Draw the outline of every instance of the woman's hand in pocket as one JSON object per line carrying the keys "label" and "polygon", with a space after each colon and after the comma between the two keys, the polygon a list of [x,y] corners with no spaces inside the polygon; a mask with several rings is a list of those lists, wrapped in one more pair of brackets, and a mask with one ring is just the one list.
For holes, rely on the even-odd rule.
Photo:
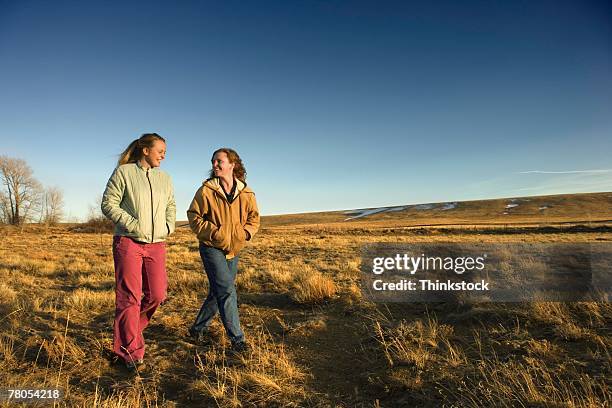
{"label": "woman's hand in pocket", "polygon": [[242,225],[239,224],[234,227],[234,237],[231,250],[236,253],[242,249],[246,243],[247,235]]}
{"label": "woman's hand in pocket", "polygon": [[137,233],[139,230],[139,221],[137,218],[133,217],[130,221],[130,222],[126,224],[123,228],[127,233],[132,234]]}
{"label": "woman's hand in pocket", "polygon": [[247,238],[247,236],[246,232],[242,226],[243,225],[237,225],[235,229],[236,231],[236,235],[238,238],[239,242],[243,242],[242,243],[246,242]]}
{"label": "woman's hand in pocket", "polygon": [[216,247],[223,250],[229,250],[230,243],[229,240],[229,236],[226,225],[220,225],[213,233],[211,237],[214,245]]}

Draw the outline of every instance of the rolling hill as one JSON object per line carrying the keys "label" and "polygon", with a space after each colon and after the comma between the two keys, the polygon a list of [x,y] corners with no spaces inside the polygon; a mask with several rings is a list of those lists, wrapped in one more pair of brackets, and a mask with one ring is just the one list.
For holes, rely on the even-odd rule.
{"label": "rolling hill", "polygon": [[402,227],[457,226],[552,225],[575,224],[592,225],[606,225],[612,223],[612,192],[599,193],[569,194],[544,196],[519,197],[483,200],[414,204],[410,205],[323,212],[267,216],[262,217],[262,227],[292,227],[317,225],[344,229],[364,226],[373,227]]}

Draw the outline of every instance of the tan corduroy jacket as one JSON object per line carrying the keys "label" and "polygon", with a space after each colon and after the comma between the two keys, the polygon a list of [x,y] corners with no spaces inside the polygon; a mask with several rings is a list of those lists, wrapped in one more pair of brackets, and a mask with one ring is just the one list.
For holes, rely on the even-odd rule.
{"label": "tan corduroy jacket", "polygon": [[260,227],[260,218],[254,192],[243,182],[236,179],[236,189],[233,201],[229,203],[218,178],[212,178],[203,182],[203,184],[196,192],[187,213],[190,226],[200,242],[206,245],[218,248],[224,251],[227,259],[233,258],[245,244],[247,239],[246,230],[252,239]]}

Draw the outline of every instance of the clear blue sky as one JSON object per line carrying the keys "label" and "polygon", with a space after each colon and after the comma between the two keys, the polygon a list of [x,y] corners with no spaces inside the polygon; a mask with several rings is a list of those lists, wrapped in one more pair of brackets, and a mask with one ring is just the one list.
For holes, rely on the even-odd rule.
{"label": "clear blue sky", "polygon": [[27,159],[41,183],[64,189],[67,215],[83,218],[102,191],[120,152],[143,132],[158,132],[168,140],[168,155],[162,166],[174,179],[180,220],[209,168],[211,151],[222,146],[234,147],[243,158],[263,214],[273,214],[529,195],[612,190],[612,7],[609,1],[495,1],[351,2],[345,1],[212,2],[0,1],[0,154]]}

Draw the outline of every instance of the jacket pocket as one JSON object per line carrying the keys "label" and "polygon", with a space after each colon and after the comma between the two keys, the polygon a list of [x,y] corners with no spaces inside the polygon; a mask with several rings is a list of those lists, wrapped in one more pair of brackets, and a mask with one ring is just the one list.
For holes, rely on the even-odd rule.
{"label": "jacket pocket", "polygon": [[148,236],[143,231],[142,223],[140,219],[137,219],[137,222],[134,229],[128,234],[128,236],[138,240],[145,241],[149,241],[150,237],[150,232]]}
{"label": "jacket pocket", "polygon": [[139,225],[139,221],[137,218],[133,217],[129,222],[124,225],[118,225],[120,226],[120,230],[127,234],[134,234],[137,230]]}
{"label": "jacket pocket", "polygon": [[231,234],[229,229],[230,225],[225,224],[219,226],[217,230],[211,236],[213,245],[220,249],[225,251],[229,251],[231,242]]}
{"label": "jacket pocket", "polygon": [[241,224],[236,224],[234,227],[232,243],[231,248],[231,252],[236,254],[245,246],[246,242],[246,232]]}
{"label": "jacket pocket", "polygon": [[122,228],[125,232],[125,235],[136,237],[140,236],[141,234],[140,220],[138,218],[134,218],[134,221]]}
{"label": "jacket pocket", "polygon": [[164,240],[168,237],[169,233],[169,228],[166,222],[162,223],[159,227],[156,224],[155,231],[155,235],[154,239],[157,240]]}

